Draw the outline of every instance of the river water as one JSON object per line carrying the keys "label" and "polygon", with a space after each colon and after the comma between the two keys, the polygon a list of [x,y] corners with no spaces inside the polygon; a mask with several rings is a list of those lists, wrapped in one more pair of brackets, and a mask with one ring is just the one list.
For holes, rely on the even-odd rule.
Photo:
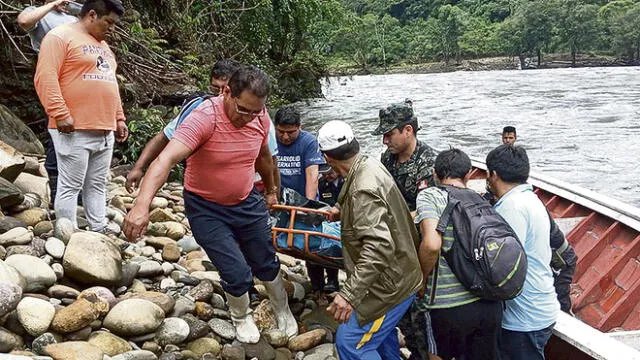
{"label": "river water", "polygon": [[315,134],[324,122],[336,119],[347,121],[352,125],[365,153],[379,155],[384,149],[381,138],[370,135],[378,123],[378,109],[390,103],[411,98],[422,128],[418,133],[419,138],[437,149],[445,149],[451,146],[461,148],[471,156],[484,159],[490,150],[501,143],[501,129],[507,125],[516,126],[518,133],[518,144],[527,148],[533,170],[604,194],[640,207],[640,67],[619,67],[515,71],[461,72],[417,75],[413,74],[357,76],[346,78],[332,78],[324,86],[325,99],[311,100],[303,108],[303,128]]}

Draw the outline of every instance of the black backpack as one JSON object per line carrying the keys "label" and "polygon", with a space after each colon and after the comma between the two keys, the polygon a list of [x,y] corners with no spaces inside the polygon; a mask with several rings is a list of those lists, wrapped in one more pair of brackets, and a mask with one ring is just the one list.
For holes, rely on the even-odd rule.
{"label": "black backpack", "polygon": [[437,231],[443,235],[449,223],[454,227],[454,242],[448,252],[443,251],[443,255],[452,271],[460,282],[473,294],[487,300],[506,300],[514,298],[520,294],[525,280],[527,268],[527,258],[523,246],[510,226],[495,210],[489,203],[473,190],[457,188],[452,186],[439,186],[448,193],[448,203],[438,223]]}

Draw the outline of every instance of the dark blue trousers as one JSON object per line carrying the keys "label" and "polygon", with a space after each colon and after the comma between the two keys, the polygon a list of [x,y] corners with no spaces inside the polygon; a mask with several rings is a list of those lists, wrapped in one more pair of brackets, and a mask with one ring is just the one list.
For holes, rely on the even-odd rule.
{"label": "dark blue trousers", "polygon": [[191,192],[184,190],[184,196],[186,212],[195,240],[205,251],[219,272],[224,290],[234,296],[240,296],[251,289],[253,281],[252,275],[263,281],[271,281],[277,276],[280,269],[280,264],[271,241],[271,230],[268,224],[268,214],[264,200],[261,194],[254,188],[250,195],[243,201],[237,205],[229,206],[220,205],[206,200]]}
{"label": "dark blue trousers", "polygon": [[528,332],[513,331],[502,329],[499,339],[499,344],[501,355],[501,360],[544,360],[544,348],[551,336],[553,328],[555,324],[541,330]]}

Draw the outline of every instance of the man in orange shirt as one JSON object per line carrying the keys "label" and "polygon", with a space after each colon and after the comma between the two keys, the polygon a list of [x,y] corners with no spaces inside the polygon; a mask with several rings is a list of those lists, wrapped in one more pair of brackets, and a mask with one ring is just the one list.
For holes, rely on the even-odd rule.
{"label": "man in orange shirt", "polygon": [[105,40],[125,10],[119,0],[87,0],[82,7],[77,23],[59,26],[49,32],[42,41],[34,81],[39,98],[49,117],[49,132],[54,143],[59,170],[55,210],[57,218],[67,217],[76,225],[77,198],[81,189],[86,216],[92,231],[104,232],[106,224],[105,209],[106,179],[112,155],[114,136],[119,143],[127,139],[128,131],[121,103],[116,76],[116,59]]}

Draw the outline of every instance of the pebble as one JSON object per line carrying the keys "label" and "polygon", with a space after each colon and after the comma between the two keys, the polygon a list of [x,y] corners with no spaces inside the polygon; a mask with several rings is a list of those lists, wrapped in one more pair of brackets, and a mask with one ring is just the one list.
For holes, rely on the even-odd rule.
{"label": "pebble", "polygon": [[186,340],[190,332],[190,328],[188,323],[184,320],[180,318],[174,317],[164,319],[161,325],[156,331],[155,336],[155,340],[162,346],[170,344],[179,344]]}

